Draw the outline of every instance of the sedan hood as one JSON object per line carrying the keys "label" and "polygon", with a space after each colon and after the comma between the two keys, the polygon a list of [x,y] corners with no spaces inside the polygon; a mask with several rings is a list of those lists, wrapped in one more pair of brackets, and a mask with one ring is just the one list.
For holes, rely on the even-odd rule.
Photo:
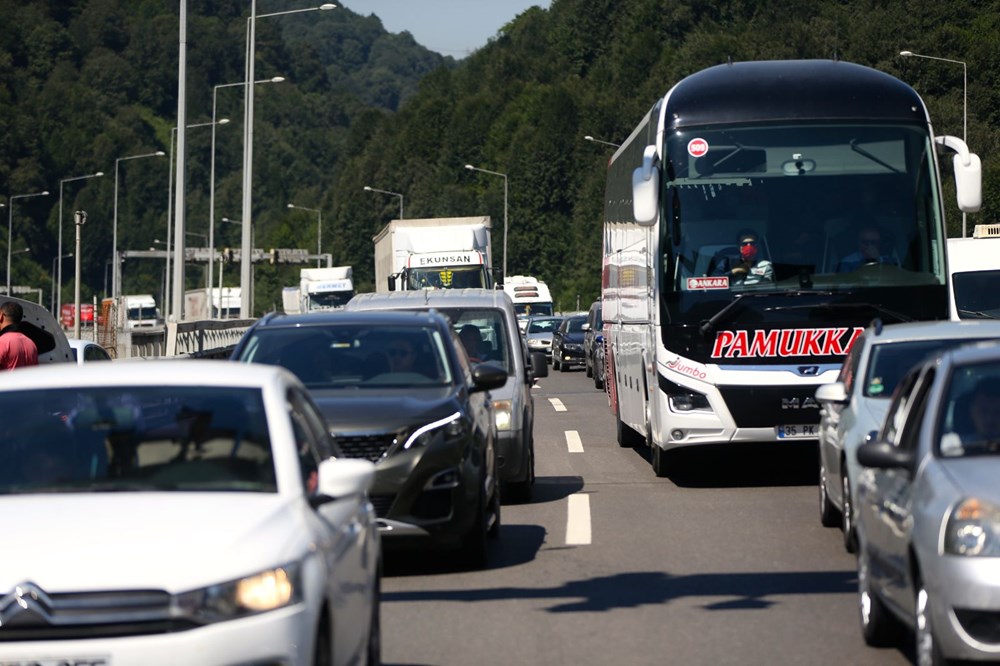
{"label": "sedan hood", "polygon": [[420,388],[409,387],[405,389],[376,389],[312,390],[311,395],[323,414],[332,430],[347,433],[388,432],[408,427],[417,423],[425,423],[450,414],[458,409],[452,387]]}
{"label": "sedan hood", "polygon": [[86,494],[14,495],[0,497],[0,531],[7,536],[0,571],[0,596],[20,583],[31,582],[50,592],[139,589],[162,589],[176,593],[230,580],[301,558],[307,553],[310,538],[302,499],[291,500],[274,493],[243,493],[119,492]]}
{"label": "sedan hood", "polygon": [[973,497],[990,502],[1000,507],[1000,487],[997,483],[997,479],[1000,474],[1000,455],[977,455],[960,458],[937,458],[945,474],[954,485],[957,493],[962,497]]}

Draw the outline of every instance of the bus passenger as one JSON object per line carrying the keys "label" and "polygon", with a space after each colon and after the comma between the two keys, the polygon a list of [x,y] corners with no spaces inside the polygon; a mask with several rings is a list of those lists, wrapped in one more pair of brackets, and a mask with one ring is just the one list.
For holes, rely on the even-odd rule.
{"label": "bus passenger", "polygon": [[898,261],[894,258],[883,253],[881,249],[881,235],[879,229],[872,225],[866,225],[861,229],[859,234],[858,249],[842,258],[837,267],[837,272],[850,272],[864,265],[885,264],[891,264],[898,265]]}

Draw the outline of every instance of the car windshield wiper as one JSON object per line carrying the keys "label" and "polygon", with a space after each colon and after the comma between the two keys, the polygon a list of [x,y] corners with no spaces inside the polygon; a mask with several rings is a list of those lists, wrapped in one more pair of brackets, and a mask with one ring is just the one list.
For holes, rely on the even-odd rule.
{"label": "car windshield wiper", "polygon": [[990,319],[997,319],[997,316],[981,311],[975,310],[959,309],[958,312],[961,315],[968,315],[973,316],[977,318]]}
{"label": "car windshield wiper", "polygon": [[781,306],[774,306],[763,309],[766,312],[775,312],[806,309],[837,310],[845,310],[868,309],[872,310],[880,314],[894,318],[899,322],[910,322],[915,320],[912,317],[884,307],[878,304],[867,302],[840,302],[834,303],[827,302],[821,303]]}

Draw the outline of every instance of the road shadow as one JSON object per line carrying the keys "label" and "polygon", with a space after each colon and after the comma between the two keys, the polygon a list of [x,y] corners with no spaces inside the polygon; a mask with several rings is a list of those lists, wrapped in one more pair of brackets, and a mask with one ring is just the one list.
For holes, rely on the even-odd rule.
{"label": "road shadow", "polygon": [[[387,577],[398,577],[436,575],[468,572],[472,570],[455,551],[441,548],[422,547],[419,543],[394,543],[386,539],[383,543],[383,575]],[[490,541],[488,565],[479,571],[497,570],[524,564],[535,559],[545,540],[546,532],[542,525],[501,525],[498,538]]]}
{"label": "road shadow", "polygon": [[504,498],[504,505],[528,505],[559,501],[583,489],[584,483],[583,478],[579,476],[537,476],[532,489],[531,499],[527,501],[508,500]]}
{"label": "road shadow", "polygon": [[[715,445],[700,445],[667,451],[667,477],[679,487],[702,488],[805,486],[818,485],[818,444],[813,442],[768,443],[735,443]],[[649,463],[651,454],[648,448],[642,446],[632,449]]]}
{"label": "road shadow", "polygon": [[759,572],[700,574],[675,576],[665,572],[634,572],[570,581],[554,587],[496,587],[385,592],[382,598],[383,603],[422,602],[469,602],[523,599],[550,601],[546,611],[554,613],[589,612],[662,605],[682,598],[703,597],[710,599],[701,606],[705,611],[764,610],[780,602],[775,597],[795,595],[853,594],[857,591],[856,572],[852,570],[839,571]]}

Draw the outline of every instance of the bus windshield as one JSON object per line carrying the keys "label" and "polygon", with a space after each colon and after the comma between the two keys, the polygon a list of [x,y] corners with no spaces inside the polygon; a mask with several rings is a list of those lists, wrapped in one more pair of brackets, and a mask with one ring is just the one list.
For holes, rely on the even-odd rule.
{"label": "bus windshield", "polygon": [[663,294],[730,300],[734,291],[814,288],[839,291],[870,287],[907,287],[945,284],[943,250],[932,148],[926,128],[916,125],[856,124],[808,124],[686,129],[669,134],[665,148],[665,205]]}

